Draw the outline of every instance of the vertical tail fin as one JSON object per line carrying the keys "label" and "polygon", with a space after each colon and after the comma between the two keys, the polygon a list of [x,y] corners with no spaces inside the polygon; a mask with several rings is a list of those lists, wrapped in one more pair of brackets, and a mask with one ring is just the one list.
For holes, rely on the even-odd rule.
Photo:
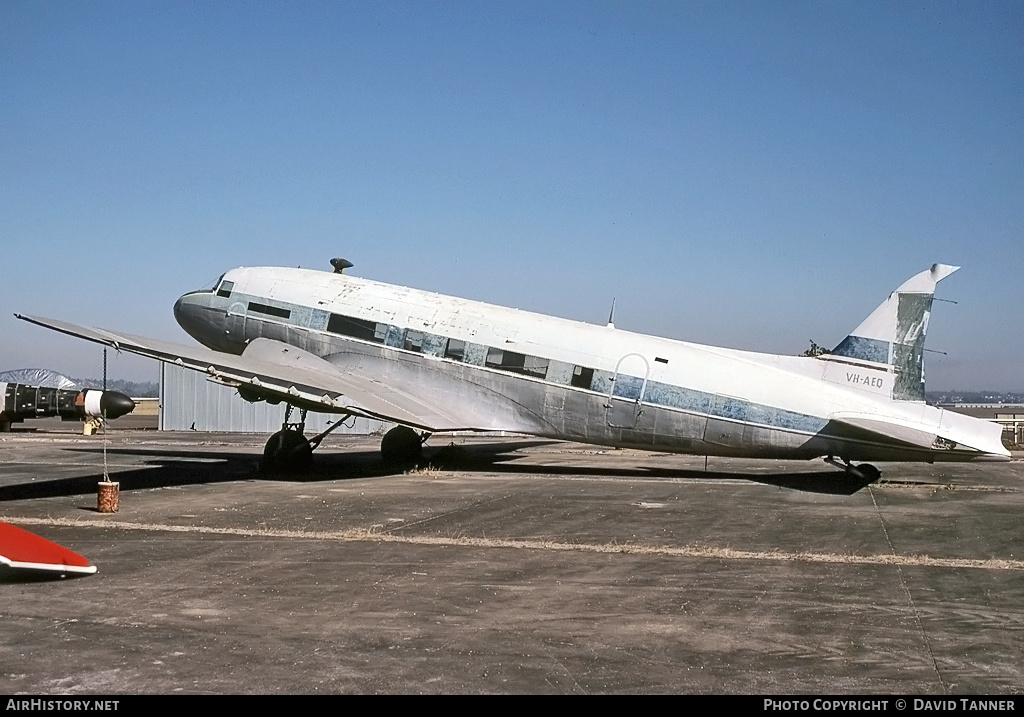
{"label": "vertical tail fin", "polygon": [[893,400],[924,401],[924,377],[923,356],[925,337],[935,289],[938,282],[960,268],[943,264],[934,264],[931,268],[912,277],[902,284],[833,350],[831,354],[893,366],[895,376],[892,392]]}

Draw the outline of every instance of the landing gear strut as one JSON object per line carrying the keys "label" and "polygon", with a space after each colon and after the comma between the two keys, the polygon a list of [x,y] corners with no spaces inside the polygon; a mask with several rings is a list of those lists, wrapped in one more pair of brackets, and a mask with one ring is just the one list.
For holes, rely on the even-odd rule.
{"label": "landing gear strut", "polygon": [[867,483],[872,483],[878,480],[881,475],[880,471],[873,465],[865,463],[855,465],[843,458],[842,462],[838,461],[832,456],[828,456],[824,458],[825,462],[843,470],[848,474]]}
{"label": "landing gear strut", "polygon": [[300,419],[297,423],[289,421],[294,407],[289,404],[286,408],[284,421],[281,430],[271,436],[265,447],[262,466],[263,471],[296,474],[304,474],[310,472],[313,466],[312,451],[338,426],[342,425],[347,415],[334,423],[324,431],[311,439],[307,439],[304,435],[306,409],[300,408]]}
{"label": "landing gear strut", "polygon": [[290,422],[293,406],[287,404],[282,429],[271,436],[264,448],[263,471],[299,474],[309,472],[312,468],[312,446],[304,435],[306,410],[300,408],[300,420],[296,423]]}
{"label": "landing gear strut", "polygon": [[403,426],[397,426],[388,431],[383,437],[381,444],[381,454],[385,465],[392,465],[413,464],[418,462],[422,455],[422,444],[427,434],[421,435],[409,427]]}

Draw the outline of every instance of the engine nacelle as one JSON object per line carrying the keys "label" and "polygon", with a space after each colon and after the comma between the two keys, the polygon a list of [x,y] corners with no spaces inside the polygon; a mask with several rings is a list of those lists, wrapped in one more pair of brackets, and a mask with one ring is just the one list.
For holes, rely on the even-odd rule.
{"label": "engine nacelle", "polygon": [[115,391],[104,391],[96,389],[63,389],[14,383],[0,382],[0,430],[9,430],[10,423],[21,422],[28,418],[39,418],[60,416],[63,420],[85,420],[97,418],[116,419],[131,412],[135,406],[134,401],[125,394]]}
{"label": "engine nacelle", "polygon": [[76,399],[76,406],[80,406],[84,412],[84,417],[95,418],[115,419],[132,412],[135,407],[134,401],[125,394],[115,391],[105,391],[94,389],[85,389],[79,393]]}

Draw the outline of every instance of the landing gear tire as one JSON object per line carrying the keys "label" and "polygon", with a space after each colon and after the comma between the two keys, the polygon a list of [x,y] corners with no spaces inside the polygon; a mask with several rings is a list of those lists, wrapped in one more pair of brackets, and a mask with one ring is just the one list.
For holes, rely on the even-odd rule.
{"label": "landing gear tire", "polygon": [[856,466],[855,470],[859,473],[862,478],[870,483],[877,481],[881,475],[880,471],[873,465],[864,463]]}
{"label": "landing gear tire", "polygon": [[418,462],[422,455],[422,442],[420,437],[413,429],[403,426],[398,426],[386,432],[381,443],[381,454],[385,465],[394,465],[413,464]]}
{"label": "landing gear tire", "polygon": [[313,465],[312,448],[309,442],[300,431],[285,429],[272,435],[265,446],[262,469],[267,472],[272,472],[294,474],[304,474],[310,472]]}
{"label": "landing gear tire", "polygon": [[841,462],[831,455],[824,457],[825,462],[843,470],[849,475],[860,481],[864,481],[865,485],[877,481],[881,476],[881,472],[873,465],[865,463],[856,465],[843,458]]}

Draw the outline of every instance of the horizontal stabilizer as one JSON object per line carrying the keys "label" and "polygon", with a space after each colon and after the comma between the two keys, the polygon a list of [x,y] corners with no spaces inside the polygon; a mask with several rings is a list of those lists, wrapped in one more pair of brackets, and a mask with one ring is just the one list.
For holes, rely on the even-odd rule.
{"label": "horizontal stabilizer", "polygon": [[94,574],[98,568],[89,564],[87,559],[68,549],[32,533],[6,523],[0,523],[0,565],[11,569],[53,573]]}
{"label": "horizontal stabilizer", "polygon": [[850,413],[836,413],[829,416],[829,422],[867,432],[883,439],[888,443],[895,442],[928,450],[937,450],[958,448],[969,448],[991,456],[1009,457],[1009,453],[1001,444],[1002,427],[994,423],[971,421],[970,432],[956,429],[956,424],[965,417],[944,411],[942,424],[949,424],[949,430],[940,429],[938,433],[930,426],[924,427],[908,422],[899,422],[889,419],[883,419],[870,414]]}
{"label": "horizontal stabilizer", "polygon": [[835,414],[829,417],[831,421],[884,437],[889,442],[894,441],[929,450],[933,449],[937,438],[936,433],[861,415],[851,415]]}

